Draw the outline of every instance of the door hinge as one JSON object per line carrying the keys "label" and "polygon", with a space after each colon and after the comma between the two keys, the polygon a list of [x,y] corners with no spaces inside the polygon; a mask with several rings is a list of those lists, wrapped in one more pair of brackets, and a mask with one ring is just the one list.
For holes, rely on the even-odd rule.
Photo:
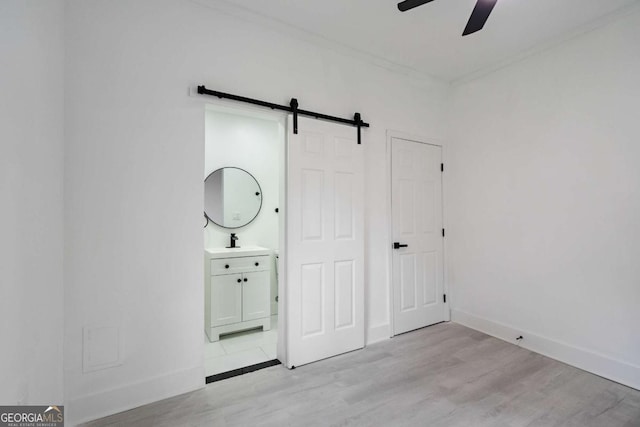
{"label": "door hinge", "polygon": [[446,303],[447,302],[446,299],[446,294],[443,294],[443,302]]}
{"label": "door hinge", "polygon": [[444,172],[444,165],[445,164],[441,163],[441,172]]}
{"label": "door hinge", "polygon": [[442,232],[442,236],[444,239],[445,235],[445,230],[443,227]]}

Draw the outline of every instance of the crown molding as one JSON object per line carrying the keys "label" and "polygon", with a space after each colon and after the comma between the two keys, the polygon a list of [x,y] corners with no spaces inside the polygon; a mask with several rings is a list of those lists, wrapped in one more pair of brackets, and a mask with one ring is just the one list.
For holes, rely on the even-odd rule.
{"label": "crown molding", "polygon": [[604,16],[577,27],[569,32],[537,44],[514,55],[509,55],[494,63],[458,77],[447,79],[441,78],[389,60],[377,55],[353,47],[338,41],[330,39],[279,19],[264,15],[242,6],[234,4],[225,0],[189,0],[193,3],[214,10],[219,13],[259,26],[318,47],[323,48],[377,67],[401,76],[417,85],[429,87],[435,85],[442,85],[454,87],[468,83],[555,48],[565,43],[599,29],[615,23],[622,19],[640,11],[640,2],[618,9]]}
{"label": "crown molding", "polygon": [[640,2],[616,10],[595,20],[591,21],[576,28],[569,32],[557,37],[555,37],[545,42],[539,43],[515,55],[509,56],[489,66],[483,67],[477,70],[454,79],[450,81],[450,86],[455,87],[460,86],[474,81],[517,63],[525,61],[530,58],[544,53],[587,34],[616,23],[623,19],[640,12]]}
{"label": "crown molding", "polygon": [[403,77],[421,86],[448,85],[448,81],[392,61],[365,51],[360,50],[335,40],[333,40],[278,19],[261,14],[247,8],[222,0],[190,0],[191,2],[214,10],[219,13],[257,25],[293,38],[340,54],[383,69]]}

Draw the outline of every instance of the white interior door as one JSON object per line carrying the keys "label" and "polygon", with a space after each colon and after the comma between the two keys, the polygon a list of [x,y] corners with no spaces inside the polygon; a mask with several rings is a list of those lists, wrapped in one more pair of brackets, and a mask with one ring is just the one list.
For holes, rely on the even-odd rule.
{"label": "white interior door", "polygon": [[[392,213],[394,246],[392,263],[394,335],[427,326],[445,320],[443,293],[443,247],[441,147],[392,137],[391,143],[392,169]],[[397,248],[396,242],[402,246]]]}
{"label": "white interior door", "polygon": [[356,130],[352,127],[299,117],[298,134],[293,135],[291,117],[288,126],[287,231],[287,306],[288,367],[297,366],[364,347],[364,160],[363,145],[357,145]]}

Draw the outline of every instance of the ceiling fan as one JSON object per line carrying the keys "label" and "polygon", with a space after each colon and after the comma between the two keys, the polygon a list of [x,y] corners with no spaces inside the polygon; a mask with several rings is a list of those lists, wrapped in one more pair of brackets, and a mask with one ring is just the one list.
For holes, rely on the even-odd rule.
{"label": "ceiling fan", "polygon": [[[462,37],[476,32],[482,29],[498,0],[477,0],[477,2],[466,26],[463,32]],[[398,4],[398,8],[402,13],[414,8],[433,1],[434,0],[404,0]]]}

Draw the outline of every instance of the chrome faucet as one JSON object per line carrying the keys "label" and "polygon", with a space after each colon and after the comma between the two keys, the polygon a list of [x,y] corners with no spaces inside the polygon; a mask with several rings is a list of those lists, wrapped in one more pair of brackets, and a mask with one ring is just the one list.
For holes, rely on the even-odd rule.
{"label": "chrome faucet", "polygon": [[230,236],[230,246],[226,247],[229,248],[239,248],[239,246],[236,246],[236,242],[238,239],[238,238],[235,233],[231,233]]}

